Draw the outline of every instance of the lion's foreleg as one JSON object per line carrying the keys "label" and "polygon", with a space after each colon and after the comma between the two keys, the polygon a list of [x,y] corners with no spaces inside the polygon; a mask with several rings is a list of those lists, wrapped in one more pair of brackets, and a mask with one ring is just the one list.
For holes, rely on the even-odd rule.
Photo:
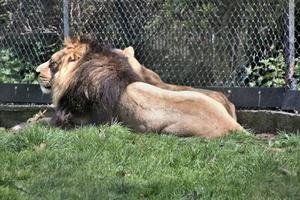
{"label": "lion's foreleg", "polygon": [[68,128],[73,126],[74,125],[72,121],[73,115],[71,112],[65,109],[63,109],[58,108],[55,112],[50,121],[50,124],[54,126]]}

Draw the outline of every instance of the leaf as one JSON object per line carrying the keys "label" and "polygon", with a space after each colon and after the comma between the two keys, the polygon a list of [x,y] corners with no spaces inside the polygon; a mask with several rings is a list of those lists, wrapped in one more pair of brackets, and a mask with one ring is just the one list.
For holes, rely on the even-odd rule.
{"label": "leaf", "polygon": [[11,75],[11,70],[9,69],[3,69],[3,71],[1,73],[8,76]]}
{"label": "leaf", "polygon": [[278,68],[274,65],[269,65],[268,68],[274,70],[276,70]]}
{"label": "leaf", "polygon": [[245,70],[246,74],[249,75],[253,72],[251,68],[252,67],[246,67]]}
{"label": "leaf", "polygon": [[249,85],[251,87],[255,87],[256,85],[256,83],[254,82],[250,82]]}
{"label": "leaf", "polygon": [[264,79],[264,76],[263,78],[262,76],[258,78],[257,81],[259,84],[260,85]]}

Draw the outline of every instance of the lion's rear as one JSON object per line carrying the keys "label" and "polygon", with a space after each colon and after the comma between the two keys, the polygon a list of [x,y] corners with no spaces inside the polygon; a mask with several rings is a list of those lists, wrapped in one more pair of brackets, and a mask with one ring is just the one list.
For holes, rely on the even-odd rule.
{"label": "lion's rear", "polygon": [[220,103],[205,95],[189,91],[173,91],[165,90],[145,83],[138,82],[130,84],[127,88],[121,101],[124,106],[121,111],[134,114],[128,115],[135,119],[131,120],[127,119],[125,114],[125,122],[135,121],[134,127],[144,127],[144,131],[154,131],[170,133],[183,136],[193,135],[206,136],[219,136],[230,130],[242,130],[242,128],[228,113],[224,107]]}

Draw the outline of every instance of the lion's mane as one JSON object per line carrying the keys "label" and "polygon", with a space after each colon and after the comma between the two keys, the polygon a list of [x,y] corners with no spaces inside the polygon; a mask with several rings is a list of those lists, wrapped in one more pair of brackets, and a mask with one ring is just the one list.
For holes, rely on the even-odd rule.
{"label": "lion's mane", "polygon": [[101,121],[108,121],[116,117],[116,110],[121,95],[127,86],[128,85],[133,82],[140,81],[140,79],[130,66],[126,57],[113,53],[107,45],[99,44],[98,42],[85,38],[81,38],[79,43],[87,45],[87,51],[82,56],[74,68],[69,79],[70,81],[65,83],[65,89],[59,99],[57,105],[56,111],[51,122],[58,126],[63,126],[72,124],[72,118],[76,115],[80,115],[88,113],[97,112],[95,116],[102,112],[102,116],[106,116],[105,119],[101,119]]}

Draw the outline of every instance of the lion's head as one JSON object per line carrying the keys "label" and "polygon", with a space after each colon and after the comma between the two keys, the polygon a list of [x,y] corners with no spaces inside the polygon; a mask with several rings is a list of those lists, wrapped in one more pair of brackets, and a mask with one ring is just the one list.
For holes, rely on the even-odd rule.
{"label": "lion's head", "polygon": [[62,121],[75,113],[87,113],[96,108],[101,107],[108,115],[112,115],[114,109],[118,101],[120,95],[129,83],[140,80],[129,64],[126,56],[113,52],[108,46],[98,42],[88,37],[81,36],[73,39],[67,39],[64,43],[63,48],[52,55],[49,61],[42,64],[36,69],[41,88],[44,93],[52,92],[52,100],[57,109],[56,115],[59,117],[58,121]]}
{"label": "lion's head", "polygon": [[[52,55],[50,59],[37,67],[36,71],[38,75],[38,80],[40,84],[41,90],[45,93],[51,93],[54,83],[58,87],[64,87],[64,81],[68,81],[71,73],[78,60],[86,53],[90,44],[91,39],[83,36],[78,37],[65,39],[63,48]],[[109,49],[114,53],[118,54],[119,56],[123,56],[127,58],[130,65],[134,72],[139,75],[141,79],[147,82],[147,76],[153,76],[161,82],[159,76],[149,71],[135,58],[134,51],[133,47],[130,46],[124,49]],[[64,80],[59,84],[58,80]]]}
{"label": "lion's head", "polygon": [[88,44],[82,37],[73,38],[73,39],[69,38],[65,39],[63,48],[52,55],[50,59],[47,62],[43,63],[37,67],[36,71],[38,74],[38,78],[41,88],[44,93],[50,93],[52,89],[53,84],[57,83],[57,80],[64,80],[68,79],[70,73],[77,62],[87,50]]}

